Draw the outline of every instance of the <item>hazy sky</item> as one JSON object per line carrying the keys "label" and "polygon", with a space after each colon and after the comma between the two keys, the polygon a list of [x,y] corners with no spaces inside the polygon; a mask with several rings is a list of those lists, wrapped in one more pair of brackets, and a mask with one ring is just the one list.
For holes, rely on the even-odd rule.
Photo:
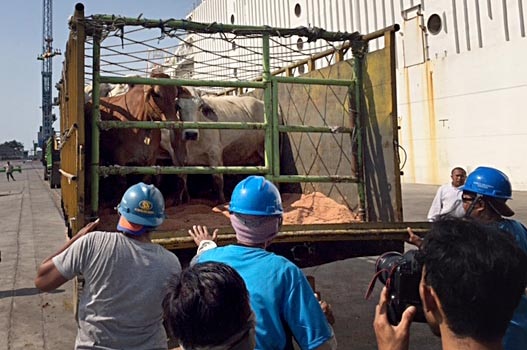
{"label": "hazy sky", "polygon": [[[32,143],[37,141],[37,133],[42,122],[42,113],[40,107],[42,103],[42,84],[41,80],[42,62],[37,60],[37,56],[42,53],[43,47],[42,39],[43,35],[42,11],[43,1],[39,0],[20,0],[16,1],[4,1],[0,15],[0,32],[2,48],[0,55],[0,64],[2,83],[0,89],[1,102],[2,109],[0,113],[0,143],[15,139],[23,143],[26,149],[32,149]],[[146,18],[155,19],[184,18],[201,0],[85,0],[81,1],[85,6],[85,15],[98,14],[112,14],[130,17],[137,17],[140,13]],[[54,0],[53,5],[53,47],[64,52],[68,31],[68,18],[73,14],[75,5],[78,1]],[[53,59],[53,97],[57,96],[54,84],[59,80],[63,57],[56,55]],[[57,131],[60,127],[58,119],[53,126]],[[54,113],[59,115],[58,107],[54,107]]]}

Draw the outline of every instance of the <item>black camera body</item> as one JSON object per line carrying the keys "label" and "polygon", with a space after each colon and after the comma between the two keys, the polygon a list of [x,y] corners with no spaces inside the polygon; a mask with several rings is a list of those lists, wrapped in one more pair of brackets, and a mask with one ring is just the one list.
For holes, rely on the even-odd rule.
{"label": "black camera body", "polygon": [[396,252],[389,252],[385,253],[378,258],[376,264],[376,270],[379,280],[386,285],[388,293],[388,306],[387,313],[389,321],[392,325],[398,325],[401,320],[403,312],[411,305],[417,307],[417,312],[414,318],[414,322],[426,322],[419,292],[419,288],[422,272],[422,266],[415,258],[416,250],[410,250],[403,254]]}

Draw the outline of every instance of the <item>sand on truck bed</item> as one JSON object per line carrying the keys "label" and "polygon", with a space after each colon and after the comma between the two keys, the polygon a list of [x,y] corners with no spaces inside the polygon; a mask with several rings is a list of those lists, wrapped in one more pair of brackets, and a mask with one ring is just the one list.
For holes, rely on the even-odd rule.
{"label": "sand on truck bed", "polygon": [[[307,194],[292,194],[286,193],[282,194],[282,198],[284,210],[283,225],[313,224],[332,223],[348,223],[360,221],[359,216],[346,206],[338,203],[332,199],[319,192],[314,192]],[[167,217],[166,221],[157,229],[165,231],[188,229],[195,225],[205,225],[211,228],[230,227],[228,207],[228,203],[214,206],[209,201],[201,200],[191,200],[191,202],[176,206],[170,207],[166,209]],[[101,223],[98,228],[105,230],[115,230],[115,226],[117,221],[117,214],[114,210],[112,213],[106,212],[101,214]]]}

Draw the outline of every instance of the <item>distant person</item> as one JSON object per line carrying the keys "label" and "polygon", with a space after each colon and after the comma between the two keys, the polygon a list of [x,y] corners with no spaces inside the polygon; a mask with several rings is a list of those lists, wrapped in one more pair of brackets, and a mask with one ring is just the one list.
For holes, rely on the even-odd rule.
{"label": "distant person", "polygon": [[13,166],[10,162],[11,161],[7,161],[7,164],[5,168],[6,170],[6,176],[9,183],[10,179],[10,178],[14,181],[16,181],[13,176],[14,167]]}
{"label": "distant person", "polygon": [[169,335],[179,342],[182,349],[218,350],[253,350],[255,346],[255,319],[249,303],[249,296],[244,282],[240,275],[232,268],[222,263],[209,262],[196,264],[184,270],[181,275],[175,275],[170,281],[163,303],[166,329]]}
{"label": "distant person", "polygon": [[466,172],[462,167],[457,167],[451,170],[451,182],[440,186],[437,191],[428,213],[427,217],[428,221],[435,221],[439,216],[446,215],[454,217],[464,217],[464,211],[461,202],[461,192],[462,194],[461,186],[464,185],[466,177]]}
{"label": "distant person", "polygon": [[222,262],[234,268],[245,281],[249,293],[251,306],[256,316],[256,350],[290,349],[292,333],[301,350],[316,349],[336,349],[336,338],[324,312],[332,319],[331,307],[326,302],[319,302],[302,271],[295,265],[285,258],[266,251],[265,248],[269,246],[279,231],[282,223],[283,211],[280,194],[275,185],[261,176],[250,176],[237,184],[232,194],[229,208],[231,224],[236,234],[237,243],[223,247],[217,247],[214,241],[217,234],[217,229],[210,235],[206,227],[194,226],[189,232],[198,246],[198,255],[193,260],[200,263],[210,261]]}
{"label": "distant person", "polygon": [[[527,255],[519,248],[510,235],[493,227],[471,220],[451,218],[433,222],[431,230],[425,237],[420,250],[416,255],[416,260],[422,265],[422,274],[419,287],[419,292],[426,320],[434,334],[440,336],[443,350],[458,350],[462,349],[493,350],[504,349],[502,342],[516,307],[524,295],[527,282]],[[390,324],[387,316],[388,294],[385,286],[375,311],[374,328],[379,350],[405,350],[409,349],[410,325],[417,310],[414,305],[404,311],[401,322],[396,327]]]}
{"label": "distant person", "polygon": [[[478,167],[469,175],[463,189],[462,199],[464,208],[466,215],[488,225],[496,227],[512,236],[515,240],[518,246],[527,254],[527,230],[525,226],[518,221],[507,218],[514,215],[514,211],[505,203],[512,198],[512,189],[511,184],[508,178],[504,173],[497,169],[489,167]],[[523,350],[527,349],[527,296],[524,294],[519,305],[516,310],[505,336],[503,345],[505,350]],[[527,271],[527,265],[523,267]]]}
{"label": "distant person", "polygon": [[83,228],[57,252],[44,260],[38,269],[35,286],[40,289],[47,292],[54,290],[75,276],[82,275],[86,281],[80,301],[78,316],[78,330],[75,349],[167,349],[167,338],[163,323],[162,301],[164,296],[164,288],[170,276],[181,272],[180,262],[174,254],[151,242],[151,231],[163,223],[165,216],[165,206],[162,194],[155,186],[139,183],[130,187],[124,194],[118,208],[120,216],[116,232],[91,231],[96,227],[97,221],[90,223]]}

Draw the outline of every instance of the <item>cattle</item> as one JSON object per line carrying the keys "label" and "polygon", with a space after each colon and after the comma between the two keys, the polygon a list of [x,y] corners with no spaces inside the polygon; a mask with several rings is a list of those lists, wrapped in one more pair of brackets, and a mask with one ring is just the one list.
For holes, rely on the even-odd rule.
{"label": "cattle", "polygon": [[[100,105],[101,119],[107,121],[177,121],[178,117],[174,103],[177,91],[173,86],[147,85],[134,85],[125,94],[113,97],[100,98]],[[127,128],[125,129],[111,129],[101,131],[100,142],[100,165],[149,166],[155,165],[160,150],[161,138],[161,129],[147,129]],[[164,73],[154,73],[152,78],[170,78]],[[86,108],[87,118],[91,118],[91,103],[88,103]]]}
{"label": "cattle", "polygon": [[[265,134],[264,130],[201,129],[184,129],[182,134],[186,147],[186,158],[185,165],[190,166],[247,166],[264,164],[264,146]],[[204,96],[200,97],[195,94],[185,94],[180,86],[178,94],[177,104],[183,121],[187,120],[215,122],[255,122],[262,123],[264,119],[264,105],[262,101],[250,96]],[[225,202],[223,174],[213,174],[214,187],[220,203]]]}
{"label": "cattle", "polygon": [[[175,152],[174,145],[178,144],[175,138],[179,136],[179,129],[175,131],[167,129],[161,129],[161,136],[160,151],[158,155],[161,162],[168,157],[173,165],[179,166],[183,165],[181,156]],[[128,92],[132,88],[134,87],[134,84],[118,83],[120,84],[105,84],[104,91],[101,83],[101,97],[113,97],[122,95]],[[90,98],[91,100],[91,85],[89,85],[84,89],[86,94],[86,88],[89,88]],[[126,77],[138,77],[138,75],[126,75]],[[103,90],[105,94],[103,95]]]}
{"label": "cattle", "polygon": [[[105,97],[110,96],[111,91],[115,88],[113,84],[103,83],[101,83],[99,89],[100,93],[100,97]],[[89,84],[84,87],[85,99],[86,102],[91,101],[92,97],[93,85]]]}

